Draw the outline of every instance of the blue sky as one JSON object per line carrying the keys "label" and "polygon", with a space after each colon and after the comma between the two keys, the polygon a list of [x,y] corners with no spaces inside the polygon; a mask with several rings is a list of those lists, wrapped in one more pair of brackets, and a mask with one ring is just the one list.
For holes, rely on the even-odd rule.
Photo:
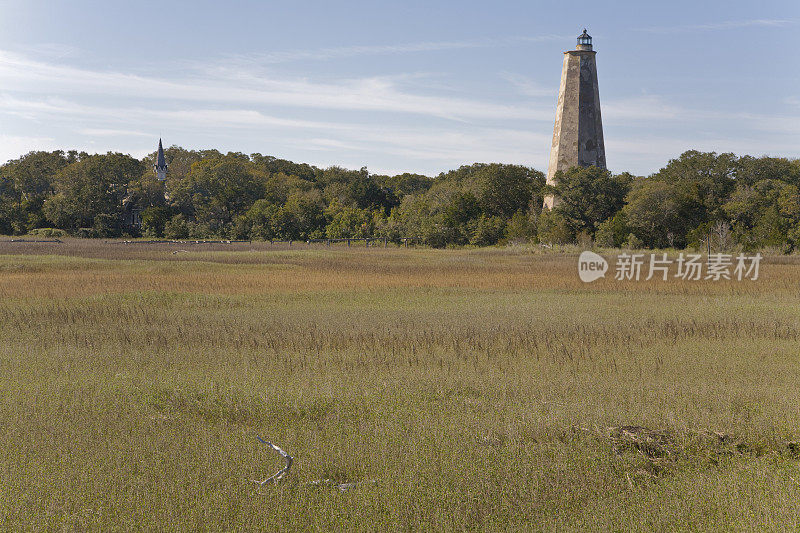
{"label": "blue sky", "polygon": [[74,1],[0,0],[0,163],[31,150],[76,149],[92,152],[121,151],[139,157],[154,150],[160,135],[167,145],[261,153],[322,166],[368,167],[372,172],[422,172],[430,175],[476,161],[526,164],[545,171],[550,147],[563,51],[575,47],[575,39],[585,25],[595,41],[608,166],[614,172],[651,173],[687,149],[800,157],[800,56],[795,52],[800,38],[800,3],[795,1],[751,2],[665,2],[403,1],[399,2],[311,1]]}

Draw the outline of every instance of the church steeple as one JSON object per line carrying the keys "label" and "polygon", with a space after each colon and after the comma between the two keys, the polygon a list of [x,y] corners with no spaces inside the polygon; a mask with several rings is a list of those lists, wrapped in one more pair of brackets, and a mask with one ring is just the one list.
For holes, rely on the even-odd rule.
{"label": "church steeple", "polygon": [[168,166],[165,159],[162,142],[160,138],[158,147],[156,163],[154,166],[154,173],[156,174],[158,181],[165,181]]}

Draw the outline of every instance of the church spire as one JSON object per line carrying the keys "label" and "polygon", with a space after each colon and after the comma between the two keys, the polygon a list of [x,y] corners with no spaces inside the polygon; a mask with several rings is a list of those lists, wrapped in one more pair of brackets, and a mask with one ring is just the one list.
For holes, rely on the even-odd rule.
{"label": "church spire", "polygon": [[154,173],[156,174],[158,181],[165,181],[168,166],[165,159],[161,138],[159,142],[157,154],[156,163],[154,166]]}

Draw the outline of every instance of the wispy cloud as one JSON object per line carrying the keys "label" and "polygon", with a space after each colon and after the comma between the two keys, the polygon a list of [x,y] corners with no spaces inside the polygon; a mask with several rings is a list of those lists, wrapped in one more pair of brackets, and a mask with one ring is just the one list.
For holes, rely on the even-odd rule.
{"label": "wispy cloud", "polygon": [[80,128],[74,131],[84,136],[93,137],[145,137],[152,138],[152,133],[147,132],[123,129],[97,128]]}
{"label": "wispy cloud", "polygon": [[[163,69],[164,75],[132,74],[130,69],[105,70],[73,66],[70,60],[42,53],[20,54],[0,50],[0,117],[6,136],[0,136],[0,162],[34,149],[69,148],[124,151],[139,156],[152,150],[150,137],[164,127],[174,141],[184,146],[259,151],[320,164],[368,165],[374,171],[400,170],[434,173],[473,161],[510,162],[546,168],[558,87],[546,87],[531,77],[507,72],[498,74],[497,84],[505,84],[506,90],[475,97],[459,87],[448,86],[449,77],[416,72],[339,79],[289,76],[276,72],[268,65],[284,61],[375,54],[409,53],[486,46],[506,46],[507,39],[317,50],[291,54],[220,59],[177,69]],[[725,151],[797,153],[788,140],[800,133],[795,98],[784,101],[790,112],[772,116],[745,112],[726,113],[712,109],[690,109],[678,100],[651,94],[622,98],[602,98],[609,161],[613,169],[644,172],[689,148]],[[719,24],[693,26],[693,31],[723,29]],[[637,132],[661,132],[661,137],[651,139]],[[712,132],[737,131],[737,136],[716,135]]]}
{"label": "wispy cloud", "polygon": [[219,102],[255,105],[268,105],[355,111],[371,111],[416,114],[457,120],[480,119],[519,119],[550,120],[549,112],[511,105],[458,98],[414,94],[406,91],[392,77],[369,77],[341,80],[334,82],[316,82],[306,79],[279,78],[275,75],[254,73],[247,69],[236,69],[221,63],[203,73],[181,79],[170,80],[108,71],[100,71],[35,61],[16,54],[0,51],[0,77],[3,81],[3,90],[44,94],[97,94],[106,97],[140,98],[158,100]]}
{"label": "wispy cloud", "polygon": [[604,122],[623,121],[627,122],[636,121],[669,120],[690,118],[697,115],[691,111],[684,109],[667,101],[662,97],[655,95],[645,95],[631,98],[610,100],[602,103],[602,114]]}
{"label": "wispy cloud", "polygon": [[21,135],[0,135],[0,164],[9,160],[15,159],[28,152],[34,150],[49,150],[56,149],[56,143],[54,138],[50,137],[27,136]]}
{"label": "wispy cloud", "polygon": [[526,43],[550,41],[562,41],[567,37],[563,35],[544,34],[536,36],[512,36],[501,38],[489,38],[469,40],[443,41],[433,41],[380,45],[332,47],[304,50],[289,50],[246,56],[234,55],[229,57],[233,59],[267,65],[306,60],[319,61],[364,56],[389,55],[471,49],[504,47]]}
{"label": "wispy cloud", "polygon": [[548,97],[553,98],[557,96],[557,91],[552,87],[547,87],[530,77],[510,72],[502,72],[501,77],[511,84],[515,88],[519,94],[530,97]]}
{"label": "wispy cloud", "polygon": [[784,102],[787,104],[794,107],[800,107],[800,96],[790,96],[786,98],[785,97]]}
{"label": "wispy cloud", "polygon": [[636,31],[651,33],[657,33],[664,34],[690,32],[713,31],[736,29],[751,27],[782,27],[796,25],[798,21],[791,19],[753,19],[749,20],[712,22],[700,24],[660,27],[636,28]]}
{"label": "wispy cloud", "polygon": [[[92,123],[98,126],[84,126],[71,130],[83,137],[83,147],[95,146],[104,150],[119,150],[120,142],[110,140],[145,137],[144,130],[155,124],[169,124],[170,131],[191,133],[210,138],[223,132],[237,131],[236,135],[274,147],[278,145],[288,149],[336,154],[336,160],[350,154],[361,154],[361,165],[390,156],[417,161],[417,171],[435,171],[473,161],[513,162],[541,166],[546,164],[546,149],[534,150],[535,146],[546,147],[550,142],[549,126],[543,134],[523,129],[486,127],[477,125],[433,126],[424,123],[406,126],[374,122],[361,123],[296,120],[274,117],[255,110],[239,109],[218,110],[197,108],[183,111],[144,108],[113,108],[100,105],[86,105],[63,99],[48,99],[35,101],[0,95],[0,115],[12,112],[27,116],[34,115],[50,128]],[[38,147],[36,139],[30,139],[30,145],[20,140],[6,157],[16,157],[19,150],[24,152]],[[384,171],[379,167],[372,170]]]}

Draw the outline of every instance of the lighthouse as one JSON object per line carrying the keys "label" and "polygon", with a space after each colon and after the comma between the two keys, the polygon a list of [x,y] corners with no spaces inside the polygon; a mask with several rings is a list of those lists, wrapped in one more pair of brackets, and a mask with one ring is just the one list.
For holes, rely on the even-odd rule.
{"label": "lighthouse", "polygon": [[[588,167],[595,166],[606,169],[606,162],[600,106],[595,55],[592,44],[592,38],[585,29],[578,38],[576,49],[564,52],[561,80],[547,176],[547,185],[555,185],[554,175],[559,171],[565,171],[574,166]],[[558,198],[551,196],[544,198],[544,208],[551,209],[558,204]]]}
{"label": "lighthouse", "polygon": [[154,172],[157,177],[157,180],[163,182],[166,180],[166,175],[168,166],[165,159],[161,138],[159,141],[156,162],[154,166]]}

